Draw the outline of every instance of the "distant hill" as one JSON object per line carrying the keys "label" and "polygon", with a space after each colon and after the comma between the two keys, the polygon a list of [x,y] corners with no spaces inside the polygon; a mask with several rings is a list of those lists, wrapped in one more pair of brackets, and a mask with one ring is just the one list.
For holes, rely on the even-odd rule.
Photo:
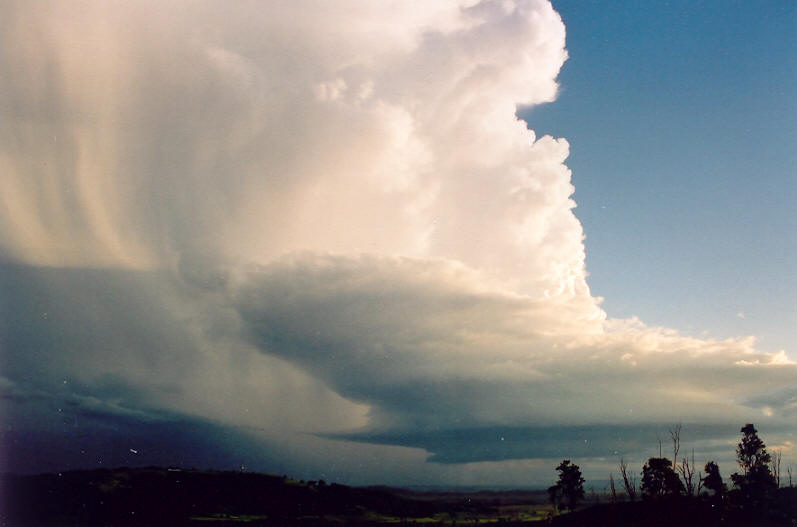
{"label": "distant hill", "polygon": [[272,525],[304,523],[316,523],[329,516],[365,521],[383,518],[419,518],[453,509],[479,511],[485,508],[477,503],[456,503],[417,499],[379,488],[358,488],[321,481],[298,481],[285,477],[253,473],[151,468],[126,468],[78,471],[32,476],[0,475],[3,509],[0,515],[4,525],[175,525],[192,524],[216,525],[246,518],[248,525]]}

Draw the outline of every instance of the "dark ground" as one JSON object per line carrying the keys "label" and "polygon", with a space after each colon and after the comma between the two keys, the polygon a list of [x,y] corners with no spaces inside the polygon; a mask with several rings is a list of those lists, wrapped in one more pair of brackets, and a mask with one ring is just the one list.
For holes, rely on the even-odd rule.
{"label": "dark ground", "polygon": [[782,488],[764,505],[752,508],[730,498],[724,501],[708,498],[681,498],[673,500],[591,505],[569,514],[553,515],[544,493],[538,491],[424,492],[382,487],[360,488],[315,481],[306,482],[278,476],[250,473],[150,468],[79,471],[32,476],[0,475],[0,526],[176,526],[235,527],[280,526],[349,526],[418,524],[433,525],[528,525],[646,527],[668,526],[797,527],[797,488]]}

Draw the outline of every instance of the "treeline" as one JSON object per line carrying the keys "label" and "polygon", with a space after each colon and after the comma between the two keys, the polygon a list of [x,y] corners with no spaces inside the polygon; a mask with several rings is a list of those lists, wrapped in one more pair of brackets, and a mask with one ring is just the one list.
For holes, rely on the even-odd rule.
{"label": "treeline", "polygon": [[[681,424],[669,430],[672,446],[672,460],[664,455],[659,440],[659,456],[649,458],[642,467],[638,485],[636,475],[623,458],[619,460],[619,482],[615,481],[613,472],[609,477],[609,507],[597,507],[591,512],[583,510],[567,519],[558,519],[557,523],[579,525],[585,515],[601,515],[602,520],[591,517],[588,522],[595,525],[668,525],[675,521],[679,525],[794,525],[797,521],[797,490],[793,486],[791,465],[787,469],[785,479],[781,471],[781,455],[777,452],[774,457],[768,452],[754,425],[748,423],[740,429],[742,436],[736,448],[736,459],[741,470],[730,475],[731,486],[727,485],[720,472],[719,464],[712,460],[706,462],[700,471],[695,462],[694,453],[678,461],[681,448]],[[557,468],[558,480],[548,491],[550,500],[558,511],[576,511],[584,499],[583,479],[579,466],[564,459]],[[609,512],[622,505],[625,513],[619,516]]]}

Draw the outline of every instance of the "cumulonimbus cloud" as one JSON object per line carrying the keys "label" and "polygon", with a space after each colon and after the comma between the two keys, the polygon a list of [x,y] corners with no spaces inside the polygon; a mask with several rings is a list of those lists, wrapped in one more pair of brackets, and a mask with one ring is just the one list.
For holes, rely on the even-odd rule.
{"label": "cumulonimbus cloud", "polygon": [[[792,415],[794,366],[785,355],[758,354],[751,339],[700,340],[633,321],[608,320],[587,287],[582,227],[574,214],[566,140],[535,136],[515,114],[516,106],[554,101],[559,70],[566,59],[564,24],[547,1],[463,1],[425,5],[348,2],[346,9],[307,2],[234,5],[211,2],[110,4],[4,3],[0,10],[5,26],[0,38],[0,245],[3,256],[4,390],[14,422],[33,431],[45,427],[47,402],[57,400],[81,412],[153,420],[179,415],[275,434],[307,432],[323,437],[423,448],[441,462],[459,462],[527,457],[555,450],[522,446],[555,443],[567,434],[588,437],[590,457],[640,444],[635,430],[665,422],[707,422],[703,437],[720,436],[730,423]],[[485,448],[483,442],[499,437],[504,446]]]}
{"label": "cumulonimbus cloud", "polygon": [[[566,56],[562,21],[546,1],[516,2],[454,2],[441,6],[385,6],[383,12],[367,3],[353,3],[344,11],[297,3],[228,10],[216,3],[192,3],[178,7],[88,5],[79,11],[54,3],[28,7],[12,3],[5,18],[16,21],[4,35],[2,63],[4,83],[3,160],[4,220],[0,238],[7,253],[19,261],[47,265],[148,268],[172,265],[181,253],[194,252],[243,261],[265,262],[293,250],[454,258],[538,295],[587,295],[581,227],[573,214],[566,141],[535,137],[515,115],[515,105],[552,101],[557,89],[555,78]],[[34,26],[38,38],[26,38]]]}

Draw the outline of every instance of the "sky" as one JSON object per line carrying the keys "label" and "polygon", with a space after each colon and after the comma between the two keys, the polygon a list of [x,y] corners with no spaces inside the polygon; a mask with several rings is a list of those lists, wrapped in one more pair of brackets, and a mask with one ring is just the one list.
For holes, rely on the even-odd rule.
{"label": "sky", "polygon": [[32,472],[156,464],[264,471],[352,484],[524,486],[549,485],[559,460],[570,457],[595,481],[606,480],[621,456],[640,467],[676,423],[683,423],[682,448],[693,449],[700,464],[715,458],[726,476],[734,470],[733,453],[741,425],[754,421],[770,448],[796,460],[797,372],[794,343],[794,177],[794,7],[785,2],[762,6],[662,3],[641,9],[582,2],[456,0],[428,4],[277,2],[142,2],[4,3],[0,5],[0,246],[0,384],[2,420],[0,471]]}
{"label": "sky", "polygon": [[774,352],[782,349],[794,356],[797,337],[797,274],[790,269],[797,257],[796,216],[792,205],[797,198],[796,160],[797,130],[797,38],[797,9],[792,2],[648,2],[626,5],[610,2],[554,1],[567,26],[569,58],[559,75],[560,93],[556,102],[520,112],[539,132],[566,137],[572,146],[567,164],[573,172],[578,215],[586,234],[588,281],[594,295],[605,298],[603,308],[614,317],[638,316],[647,323],[671,327],[692,335],[722,338],[755,334],[759,349]]}

